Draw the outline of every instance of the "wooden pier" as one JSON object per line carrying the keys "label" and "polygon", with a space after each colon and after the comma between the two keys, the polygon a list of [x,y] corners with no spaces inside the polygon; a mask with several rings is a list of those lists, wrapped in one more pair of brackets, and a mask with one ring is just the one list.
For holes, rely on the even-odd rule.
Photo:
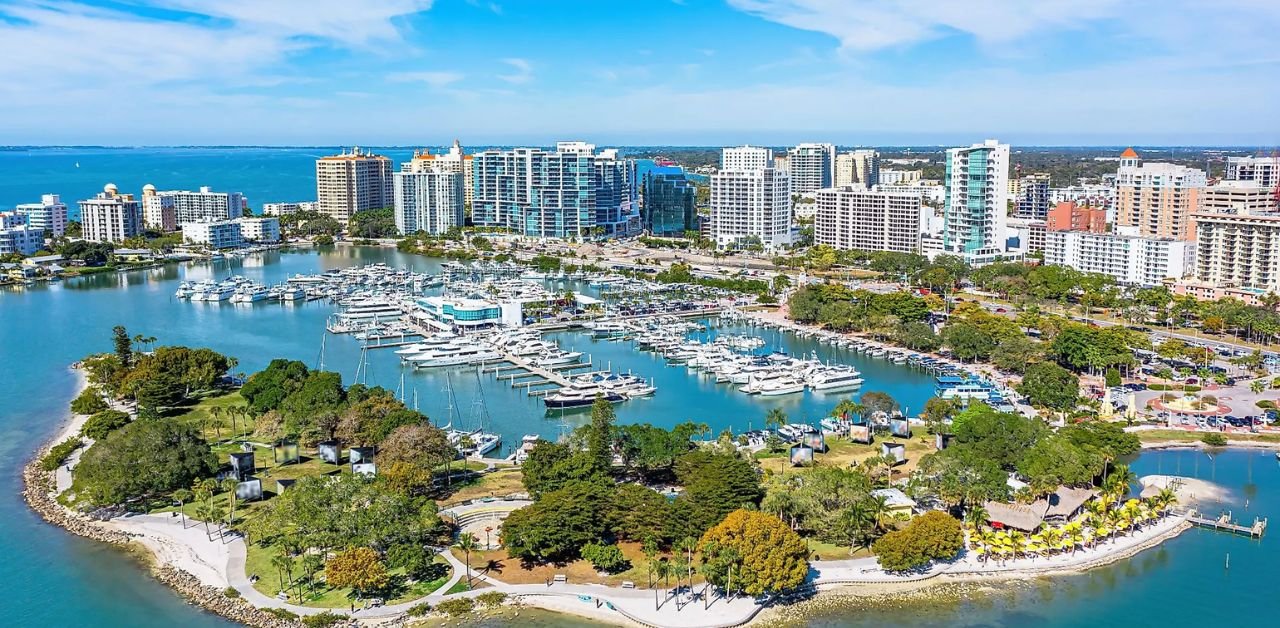
{"label": "wooden pier", "polygon": [[1254,538],[1261,538],[1265,532],[1268,522],[1267,518],[1255,518],[1253,525],[1243,525],[1236,522],[1229,511],[1225,511],[1215,519],[1210,519],[1193,510],[1188,517],[1188,521],[1199,527],[1233,533]]}

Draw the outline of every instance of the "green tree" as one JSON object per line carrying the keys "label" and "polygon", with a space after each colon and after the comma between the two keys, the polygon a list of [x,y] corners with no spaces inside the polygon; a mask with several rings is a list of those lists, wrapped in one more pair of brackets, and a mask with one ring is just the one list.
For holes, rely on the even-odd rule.
{"label": "green tree", "polygon": [[121,365],[127,368],[132,364],[133,351],[132,350],[132,340],[124,326],[118,325],[113,328],[113,340],[115,355]]}
{"label": "green tree", "polygon": [[926,401],[923,409],[922,416],[930,433],[938,434],[944,431],[946,423],[954,416],[958,409],[957,404],[950,400],[939,397],[932,397]]}
{"label": "green tree", "polygon": [[934,560],[944,560],[952,558],[962,549],[964,541],[961,523],[950,515],[941,511],[930,511],[912,520],[904,529],[886,534],[874,543],[872,548],[881,567],[889,571],[904,571],[918,569],[927,565]]}
{"label": "green tree", "polygon": [[597,396],[591,408],[591,421],[587,435],[587,447],[599,469],[606,472],[613,467],[613,428],[616,418],[612,404],[602,396]]}
{"label": "green tree", "polygon": [[456,545],[465,555],[466,573],[468,588],[472,583],[470,556],[472,552],[478,549],[478,540],[474,534],[464,532],[460,534]]}
{"label": "green tree", "polygon": [[1120,386],[1122,383],[1122,379],[1119,371],[1114,368],[1108,368],[1105,373],[1105,383],[1107,387],[1112,388]]}
{"label": "green tree", "polygon": [[211,475],[216,468],[216,460],[208,445],[194,428],[174,422],[154,419],[134,421],[113,431],[85,451],[76,470],[76,476],[84,496],[97,505],[117,504],[128,500],[171,491],[188,485],[196,478]]}
{"label": "green tree", "polygon": [[502,536],[509,555],[530,562],[539,562],[571,560],[579,557],[581,549],[586,544],[600,540],[608,529],[604,506],[609,500],[609,493],[599,484],[580,481],[570,481],[561,488],[545,493],[533,504],[512,512],[504,522]]}
{"label": "green tree", "polygon": [[887,393],[879,391],[869,391],[862,394],[860,401],[866,412],[871,414],[880,413],[891,414],[899,410],[899,403]]}
{"label": "green tree", "polygon": [[110,433],[130,423],[130,417],[127,413],[111,409],[106,409],[92,415],[83,425],[80,434],[96,441],[104,439]]}
{"label": "green tree", "polygon": [[1079,382],[1076,376],[1057,364],[1045,362],[1030,365],[1017,389],[1020,394],[1027,396],[1032,404],[1063,411],[1073,408],[1077,404],[1079,395]]}
{"label": "green tree", "polygon": [[630,564],[619,547],[614,544],[589,543],[582,548],[582,557],[591,563],[596,570],[608,573],[617,573],[628,569]]}
{"label": "green tree", "polygon": [[808,551],[803,540],[777,517],[756,511],[736,510],[703,534],[699,543],[702,550],[703,573],[710,584],[728,590],[731,568],[735,587],[753,596],[789,591],[803,584],[808,572]]}
{"label": "green tree", "polygon": [[90,415],[98,413],[109,408],[107,402],[103,399],[101,391],[96,387],[91,386],[86,388],[71,402],[71,411],[77,414]]}

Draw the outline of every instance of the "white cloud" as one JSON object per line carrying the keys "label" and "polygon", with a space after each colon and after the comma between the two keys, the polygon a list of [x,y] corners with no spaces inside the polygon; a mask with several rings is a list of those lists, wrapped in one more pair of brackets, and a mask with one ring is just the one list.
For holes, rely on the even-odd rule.
{"label": "white cloud", "polygon": [[532,66],[529,61],[521,58],[505,58],[500,61],[514,69],[515,73],[498,75],[497,78],[509,83],[518,85],[530,82],[533,78],[533,71]]}
{"label": "white cloud", "polygon": [[417,71],[413,72],[399,72],[388,75],[387,80],[394,82],[422,82],[436,88],[444,87],[463,79],[464,75],[456,72],[442,71]]}

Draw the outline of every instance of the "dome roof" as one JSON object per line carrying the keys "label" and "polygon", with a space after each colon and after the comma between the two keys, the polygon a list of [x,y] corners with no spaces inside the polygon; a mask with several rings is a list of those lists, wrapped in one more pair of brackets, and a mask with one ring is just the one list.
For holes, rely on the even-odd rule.
{"label": "dome roof", "polygon": [[152,184],[147,183],[143,186],[142,190],[145,192],[151,192],[156,191],[157,188]]}
{"label": "dome roof", "polygon": [[104,192],[113,193],[118,192],[118,187],[113,183],[107,183],[104,187]]}

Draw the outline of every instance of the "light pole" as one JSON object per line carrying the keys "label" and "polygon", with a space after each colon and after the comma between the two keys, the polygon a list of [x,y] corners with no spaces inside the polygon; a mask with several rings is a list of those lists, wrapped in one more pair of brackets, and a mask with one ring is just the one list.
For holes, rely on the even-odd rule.
{"label": "light pole", "polygon": [[493,529],[490,525],[485,527],[486,537],[486,550],[491,550],[492,548],[490,541],[490,534]]}

